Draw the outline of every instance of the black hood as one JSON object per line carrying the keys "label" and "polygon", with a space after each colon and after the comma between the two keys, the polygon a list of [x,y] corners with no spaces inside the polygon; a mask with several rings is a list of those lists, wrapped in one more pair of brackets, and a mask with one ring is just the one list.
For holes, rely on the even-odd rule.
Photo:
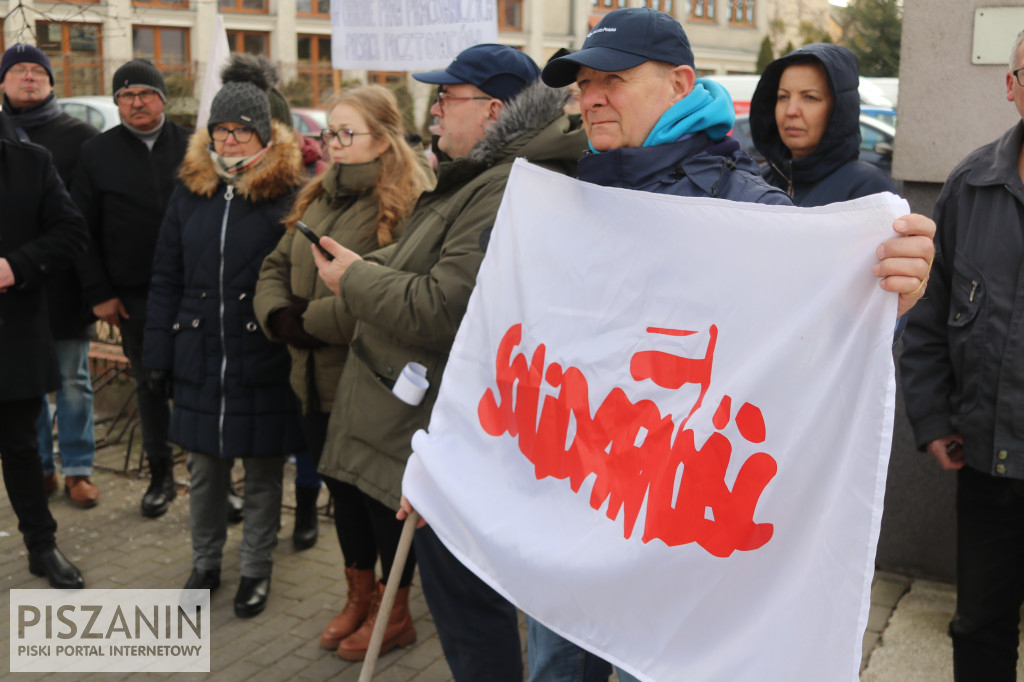
{"label": "black hood", "polygon": [[[768,179],[771,184],[786,189],[791,181],[795,185],[815,184],[845,164],[858,158],[861,139],[859,123],[860,110],[858,60],[855,54],[846,48],[828,43],[813,43],[800,48],[772,62],[765,70],[752,96],[750,114],[751,132],[754,144],[770,164]],[[824,66],[829,87],[834,98],[834,106],[825,131],[815,151],[805,157],[794,160],[781,140],[775,118],[775,108],[779,83],[784,70],[793,63],[818,62]]]}

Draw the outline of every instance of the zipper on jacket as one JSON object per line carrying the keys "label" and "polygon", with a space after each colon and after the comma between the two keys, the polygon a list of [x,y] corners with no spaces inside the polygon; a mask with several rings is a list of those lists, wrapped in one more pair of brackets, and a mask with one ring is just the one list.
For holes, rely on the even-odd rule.
{"label": "zipper on jacket", "polygon": [[969,296],[969,302],[973,302],[974,297],[977,289],[979,285],[979,282],[975,280],[971,280],[972,287]]}
{"label": "zipper on jacket", "polygon": [[224,300],[224,260],[226,237],[230,205],[234,195],[233,185],[228,184],[224,195],[225,203],[220,234],[219,267],[218,279],[219,295],[219,327],[222,355],[220,369],[220,409],[218,423],[218,445],[219,453],[222,457],[224,453],[223,440],[223,431],[226,408],[225,385],[227,358],[224,313],[225,309]]}

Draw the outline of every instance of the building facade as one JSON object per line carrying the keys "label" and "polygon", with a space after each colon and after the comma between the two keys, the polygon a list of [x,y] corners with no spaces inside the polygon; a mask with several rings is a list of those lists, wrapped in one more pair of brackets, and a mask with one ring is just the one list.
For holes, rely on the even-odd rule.
{"label": "building facade", "polygon": [[[318,105],[344,81],[401,82],[409,80],[404,72],[337,71],[331,65],[330,0],[35,0],[0,0],[0,7],[7,6],[2,27],[2,47],[18,42],[35,43],[48,54],[54,67],[57,96],[109,94],[111,73],[122,63],[137,56],[152,60],[164,73],[173,94],[186,96],[199,91],[218,13],[223,17],[232,50],[264,54],[277,64],[284,83],[298,79],[308,84],[313,105]],[[753,73],[760,44],[772,17],[785,16],[787,23],[807,6],[827,5],[827,0],[496,0],[500,42],[521,48],[542,65],[559,47],[579,48],[592,26],[607,12],[625,6],[650,6],[673,15],[683,23],[692,42],[699,74]],[[417,111],[423,111],[429,91],[410,81]]]}

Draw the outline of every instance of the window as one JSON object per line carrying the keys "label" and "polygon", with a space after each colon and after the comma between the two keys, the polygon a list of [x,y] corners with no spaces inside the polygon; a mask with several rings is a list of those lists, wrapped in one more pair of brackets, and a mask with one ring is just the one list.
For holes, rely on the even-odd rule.
{"label": "window", "polygon": [[133,31],[133,57],[146,59],[150,61],[166,76],[178,74],[188,79],[190,65],[188,29],[178,28],[163,28],[134,26]]}
{"label": "window", "polygon": [[514,31],[522,31],[523,27],[522,7],[523,3],[522,0],[497,0],[498,9],[499,27],[500,30]]}
{"label": "window", "polygon": [[265,32],[235,31],[230,30],[225,33],[227,33],[229,48],[234,52],[244,52],[252,54],[263,55],[269,57],[269,33]]}
{"label": "window", "polygon": [[267,0],[219,0],[219,7],[221,11],[233,12],[256,13],[268,13]]}
{"label": "window", "polygon": [[627,7],[627,0],[591,0],[592,12],[604,14],[613,10]]}
{"label": "window", "polygon": [[715,21],[715,4],[716,0],[691,0],[690,18],[696,20]]}
{"label": "window", "polygon": [[331,62],[331,37],[327,35],[318,35],[298,34],[297,39],[297,71],[300,79],[310,84],[312,92],[312,107],[322,107],[333,91],[333,72]]}
{"label": "window", "polygon": [[156,8],[177,9],[188,9],[189,5],[188,0],[132,0],[132,5],[135,6]]}
{"label": "window", "polygon": [[661,11],[671,15],[672,13],[672,0],[646,0],[646,7]]}
{"label": "window", "polygon": [[102,61],[101,25],[95,24],[37,21],[36,26],[37,46],[49,57],[54,77],[54,90],[58,97],[105,93]]}
{"label": "window", "polygon": [[407,81],[407,72],[381,71],[368,71],[368,82],[372,84],[377,84],[385,86],[396,85]]}
{"label": "window", "polygon": [[732,24],[738,24],[750,26],[754,26],[754,16],[755,0],[728,0],[728,22]]}
{"label": "window", "polygon": [[330,17],[330,0],[297,0],[296,6],[298,16],[326,17]]}

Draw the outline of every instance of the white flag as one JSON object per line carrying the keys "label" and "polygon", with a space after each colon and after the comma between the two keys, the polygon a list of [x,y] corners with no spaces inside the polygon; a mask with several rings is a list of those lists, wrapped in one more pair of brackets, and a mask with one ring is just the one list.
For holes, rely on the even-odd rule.
{"label": "white flag", "polygon": [[908,212],[906,203],[891,194],[811,210],[675,197],[589,185],[516,161],[469,307],[456,339],[428,431],[416,433],[403,491],[449,548],[478,575],[521,608],[566,637],[646,680],[720,682],[857,680],[890,447],[895,388],[891,352],[897,297],[881,290],[871,271],[877,245],[890,235],[893,219]]}
{"label": "white flag", "polygon": [[220,72],[230,59],[230,48],[222,16],[217,14],[202,86],[197,114],[196,129],[201,131],[207,125],[213,98],[222,86]]}

